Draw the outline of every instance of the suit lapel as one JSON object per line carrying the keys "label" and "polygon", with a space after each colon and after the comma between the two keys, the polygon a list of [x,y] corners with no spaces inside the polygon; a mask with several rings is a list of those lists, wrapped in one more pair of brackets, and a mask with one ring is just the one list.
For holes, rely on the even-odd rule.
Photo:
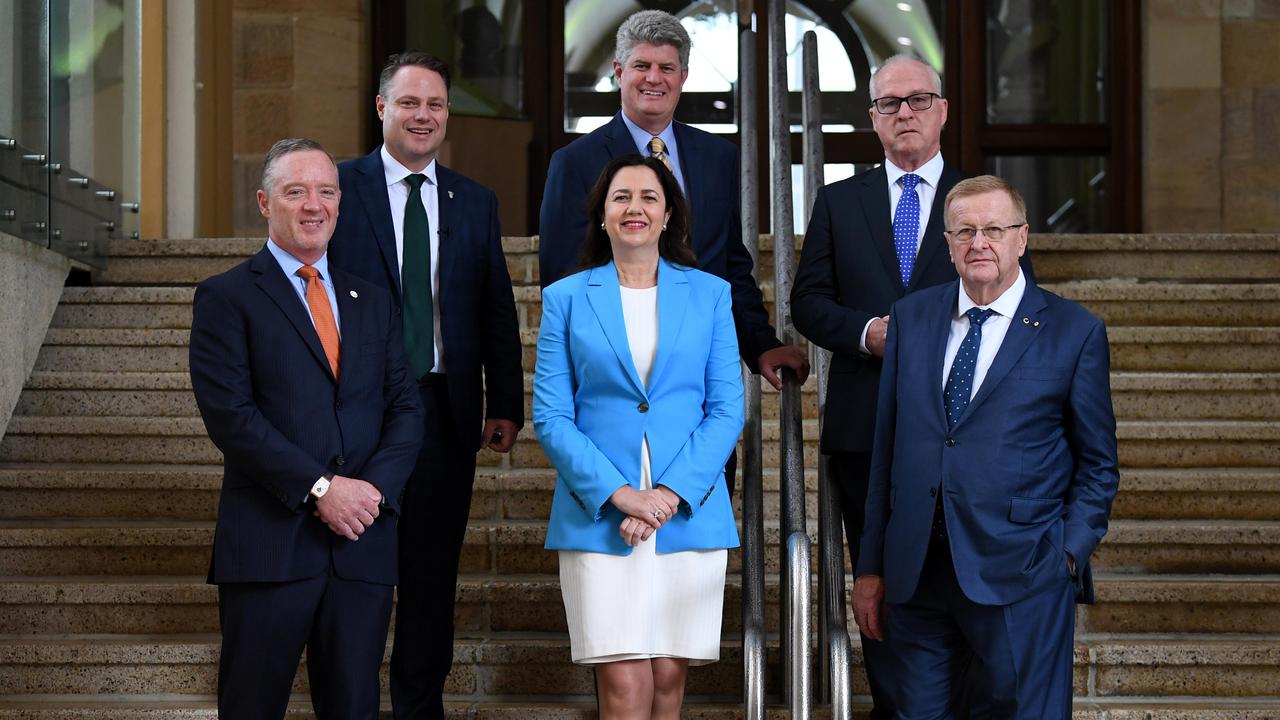
{"label": "suit lapel", "polygon": [[918,279],[922,275],[918,270],[928,264],[928,260],[937,253],[945,251],[946,242],[942,232],[945,225],[944,208],[946,195],[960,179],[960,174],[949,166],[945,165],[935,192],[928,223],[924,232],[912,275],[908,284],[908,292],[915,291]]}
{"label": "suit lapel", "polygon": [[945,379],[943,373],[946,349],[950,333],[952,319],[955,315],[958,298],[959,280],[947,284],[948,290],[943,293],[936,307],[928,315],[927,321],[929,325],[927,331],[931,343],[928,354],[929,362],[928,373],[924,387],[929,388],[931,399],[930,406],[935,408],[936,419],[943,428],[947,428],[946,411],[944,400]]}
{"label": "suit lapel", "polygon": [[[622,117],[621,112],[618,112],[606,127],[605,135],[607,140],[605,146],[610,159],[630,154],[639,154],[634,141]],[[589,181],[594,182],[592,177]]]}
{"label": "suit lapel", "polygon": [[341,342],[340,349],[340,366],[343,378],[354,364],[354,348],[362,345],[360,333],[366,324],[360,321],[361,305],[362,300],[347,284],[347,277],[339,272],[334,272],[331,265],[330,272],[338,306]]}
{"label": "suit lapel", "polygon": [[400,294],[400,269],[393,224],[387,190],[386,178],[379,148],[359,162],[356,167],[361,176],[356,188],[361,201],[370,220],[375,240],[387,270],[388,276],[394,280],[394,292],[398,298]]}
{"label": "suit lapel", "polygon": [[[437,301],[442,305],[447,302],[446,297],[451,297],[450,292],[453,286],[457,256],[459,252],[458,244],[461,240],[452,231],[456,212],[455,203],[460,202],[456,197],[458,183],[455,174],[436,161],[438,240],[438,277],[439,287],[436,292]],[[441,312],[441,322],[444,323],[444,316]]]}
{"label": "suit lapel", "polygon": [[996,355],[979,388],[965,412],[956,423],[964,422],[967,416],[990,395],[1018,361],[1041,331],[1043,322],[1040,316],[1047,305],[1041,291],[1028,280],[1022,300]]}
{"label": "suit lapel", "polygon": [[650,375],[649,388],[655,387],[674,350],[682,328],[686,310],[689,306],[688,299],[690,289],[687,274],[664,261],[660,261],[658,267],[658,289],[657,293],[658,317],[658,335],[656,356]]}
{"label": "suit lapel", "polygon": [[587,297],[599,323],[624,372],[641,395],[645,394],[644,387],[635,368],[626,334],[625,322],[622,310],[619,284],[615,267],[612,261],[606,265],[591,269],[587,281]]}
{"label": "suit lapel", "polygon": [[251,268],[258,276],[256,283],[261,290],[267,294],[288,320],[310,350],[313,356],[322,366],[332,380],[332,371],[322,345],[308,313],[294,289],[269,251],[265,248],[253,259]]}
{"label": "suit lapel", "polygon": [[868,223],[872,242],[884,266],[886,275],[891,278],[899,297],[905,293],[893,240],[892,227],[889,210],[890,198],[887,183],[887,175],[883,165],[864,175],[858,198],[862,205],[862,213]]}

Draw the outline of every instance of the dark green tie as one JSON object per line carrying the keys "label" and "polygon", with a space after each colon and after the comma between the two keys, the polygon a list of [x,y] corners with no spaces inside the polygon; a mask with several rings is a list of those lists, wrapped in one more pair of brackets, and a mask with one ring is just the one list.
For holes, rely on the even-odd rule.
{"label": "dark green tie", "polygon": [[434,366],[433,302],[431,288],[431,249],[428,217],[421,197],[421,187],[426,178],[424,174],[411,174],[406,179],[411,188],[405,208],[403,228],[403,257],[401,277],[402,281],[404,342],[411,366],[417,379],[427,375]]}

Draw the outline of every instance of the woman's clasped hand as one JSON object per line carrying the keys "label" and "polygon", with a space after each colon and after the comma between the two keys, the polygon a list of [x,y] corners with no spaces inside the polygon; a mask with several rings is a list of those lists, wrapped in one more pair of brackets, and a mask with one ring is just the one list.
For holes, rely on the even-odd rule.
{"label": "woman's clasped hand", "polygon": [[664,485],[650,490],[638,490],[628,485],[624,485],[614,492],[609,501],[627,516],[619,525],[619,534],[628,545],[633,547],[648,539],[655,530],[659,528],[674,516],[679,507],[680,497]]}

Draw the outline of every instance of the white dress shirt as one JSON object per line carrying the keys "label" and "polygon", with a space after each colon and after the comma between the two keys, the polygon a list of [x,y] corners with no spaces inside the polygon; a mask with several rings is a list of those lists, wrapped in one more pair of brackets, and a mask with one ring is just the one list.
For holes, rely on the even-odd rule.
{"label": "white dress shirt", "polygon": [[682,173],[679,151],[674,132],[673,123],[669,123],[666,128],[656,135],[650,133],[634,123],[622,111],[621,116],[633,139],[641,156],[646,157],[650,155],[649,144],[653,138],[657,137],[663,141],[672,171],[682,191],[688,200],[688,192]]}
{"label": "white dress shirt", "polygon": [[970,308],[990,309],[994,311],[981,325],[981,336],[970,394],[970,400],[977,393],[1000,347],[1020,304],[1026,288],[1026,280],[1019,267],[1017,280],[989,306],[979,306],[968,297],[962,281],[959,286],[957,312],[951,321],[944,362],[941,387],[945,388],[946,381],[955,357],[969,328],[969,321],[965,314]]}
{"label": "white dress shirt", "polygon": [[[913,172],[922,179],[914,188],[919,199],[920,213],[917,235],[916,253],[918,257],[931,212],[944,166],[944,159],[939,151],[935,156]],[[899,179],[908,172],[898,167],[886,157],[884,164],[886,172],[889,194],[889,215],[891,226],[903,189]],[[863,353],[870,354],[866,344],[867,333],[871,323],[877,318],[872,318],[864,327],[860,337],[860,348]]]}
{"label": "white dress shirt", "polygon": [[[438,288],[439,284],[439,203],[436,173],[436,161],[432,161],[422,172],[428,179],[421,185],[420,194],[428,217],[431,252],[431,263],[430,278],[432,297],[435,358],[432,373],[445,373]],[[387,186],[387,191],[395,237],[398,266],[402,269],[404,254],[404,237],[403,233],[405,210],[411,188],[406,179],[413,173],[390,155],[384,144],[380,150]]]}

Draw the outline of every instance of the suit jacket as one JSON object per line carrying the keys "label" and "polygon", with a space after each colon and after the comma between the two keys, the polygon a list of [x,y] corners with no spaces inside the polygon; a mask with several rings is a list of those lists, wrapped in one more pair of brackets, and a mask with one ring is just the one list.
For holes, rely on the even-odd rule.
{"label": "suit jacket", "polygon": [[738,538],[724,476],[724,465],[736,443],[744,422],[742,377],[732,323],[730,289],[726,282],[709,274],[660,261],[658,272],[658,335],[656,355],[646,388],[634,367],[623,317],[619,284],[613,263],[580,272],[545,288],[534,385],[533,416],[537,437],[558,471],[546,544],[549,549],[594,551],[622,555],[631,553],[617,532],[624,515],[607,501],[624,483],[640,489],[641,439],[648,438],[653,486],[665,485],[681,497],[681,511],[656,532],[658,552],[737,547]]}
{"label": "suit jacket", "polygon": [[[400,326],[387,293],[337,269],[331,271],[341,323],[340,379],[335,380],[307,311],[271,253],[265,248],[253,258],[200,284],[195,294],[190,347],[190,368],[193,390],[209,436],[224,455],[224,471],[209,579],[212,583],[289,581],[322,575],[331,569],[343,578],[390,585],[397,581],[397,519],[401,492],[415,462],[422,435],[422,408],[404,357]],[[355,543],[334,533],[314,516],[309,491],[318,478],[328,471],[374,483],[386,498],[383,512]]]}
{"label": "suit jacket", "polygon": [[1107,530],[1110,506],[1118,487],[1117,445],[1109,382],[1109,348],[1103,322],[1081,307],[1028,283],[1016,315],[980,387],[953,429],[948,429],[943,403],[943,364],[951,320],[956,311],[959,281],[914,293],[894,305],[879,394],[879,411],[857,575],[883,575],[888,603],[906,602],[915,591],[927,551],[936,495],[939,489],[958,583],[969,600],[986,605],[1009,605],[1058,582],[1068,573],[1064,551],[1074,556],[1085,601],[1091,599],[1088,560]]}
{"label": "suit jacket", "polygon": [[[756,373],[759,354],[782,345],[770,324],[761,293],[752,275],[753,262],[742,241],[740,213],[738,149],[729,141],[676,121],[674,130],[692,218],[691,241],[700,268],[731,283],[734,321],[743,361]],[[586,231],[586,198],[604,168],[613,158],[637,153],[636,145],[619,112],[612,121],[555,152],[550,162],[540,213],[539,269],[542,288],[576,270]]]}
{"label": "suit jacket", "polygon": [[[957,278],[942,231],[946,227],[943,208],[946,195],[965,175],[948,163],[943,170],[910,280],[903,285],[893,240],[887,175],[883,165],[820,189],[816,198],[791,294],[793,320],[798,331],[815,344],[832,351],[821,449],[823,453],[870,452],[876,421],[876,401],[882,359],[861,353],[859,343],[863,329],[872,318],[886,315],[893,303],[912,292],[953,280]],[[1029,251],[1022,261],[1023,272],[1033,279]]]}
{"label": "suit jacket", "polygon": [[[492,191],[437,163],[439,222],[439,286],[437,294],[448,391],[458,436],[479,449],[482,416],[512,420],[520,427],[524,418],[522,352],[512,286],[501,244],[496,197]],[[390,291],[398,314],[401,303],[400,269],[384,171],[378,148],[367,156],[338,164],[342,196],[337,226],[328,250],[331,264]]]}

